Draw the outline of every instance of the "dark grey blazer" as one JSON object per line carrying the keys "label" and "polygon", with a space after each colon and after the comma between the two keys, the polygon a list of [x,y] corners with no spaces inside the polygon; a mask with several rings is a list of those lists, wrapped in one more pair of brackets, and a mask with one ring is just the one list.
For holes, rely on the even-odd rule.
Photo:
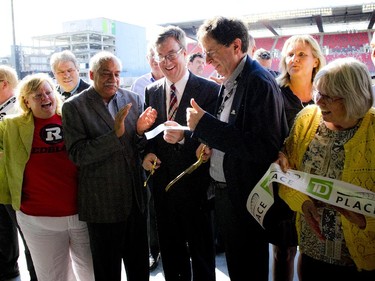
{"label": "dark grey blazer", "polygon": [[145,209],[144,196],[145,189],[142,184],[142,174],[140,158],[136,145],[136,122],[143,110],[143,106],[138,95],[122,88],[117,91],[117,104],[119,109],[127,104],[132,103],[131,109],[125,121],[126,132],[123,137],[117,138],[114,131],[114,121],[100,96],[92,87],[74,96],[64,103],[62,110],[62,115],[66,146],[72,160],[79,168],[79,191],[78,200],[79,216],[82,221],[101,223],[108,223],[125,221],[134,203],[143,213]]}

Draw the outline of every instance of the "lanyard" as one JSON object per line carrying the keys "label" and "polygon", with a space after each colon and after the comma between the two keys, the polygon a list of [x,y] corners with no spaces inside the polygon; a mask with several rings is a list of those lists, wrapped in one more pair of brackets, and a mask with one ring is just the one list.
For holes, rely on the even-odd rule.
{"label": "lanyard", "polygon": [[[225,102],[231,97],[234,91],[234,86],[224,97],[222,102],[219,108],[217,113],[217,117],[219,118],[225,106]],[[225,87],[223,85],[223,87],[225,91]]]}

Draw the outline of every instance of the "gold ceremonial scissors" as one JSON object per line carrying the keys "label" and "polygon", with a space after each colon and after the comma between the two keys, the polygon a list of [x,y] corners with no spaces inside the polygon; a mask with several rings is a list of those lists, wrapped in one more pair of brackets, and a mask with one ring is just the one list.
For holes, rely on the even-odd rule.
{"label": "gold ceremonial scissors", "polygon": [[151,176],[154,174],[157,163],[157,159],[159,158],[155,157],[155,159],[154,159],[152,167],[150,172],[147,178],[144,183],[144,187],[148,186],[147,185],[147,183]]}
{"label": "gold ceremonial scissors", "polygon": [[200,153],[198,160],[186,169],[181,173],[166,186],[165,191],[168,191],[173,184],[174,184],[186,174],[190,174],[195,170],[204,162],[203,157],[206,145],[204,145],[201,150]]}

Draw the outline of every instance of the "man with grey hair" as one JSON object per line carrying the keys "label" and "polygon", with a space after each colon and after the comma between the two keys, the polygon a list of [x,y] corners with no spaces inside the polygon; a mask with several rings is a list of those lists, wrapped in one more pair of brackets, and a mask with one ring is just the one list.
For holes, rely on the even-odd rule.
{"label": "man with grey hair", "polygon": [[150,42],[147,49],[147,53],[146,58],[150,66],[150,72],[147,73],[137,78],[131,86],[130,90],[140,95],[142,101],[144,104],[145,96],[145,88],[150,84],[164,77],[164,75],[161,71],[158,64],[155,60],[154,58],[155,54],[155,52],[151,43]]}
{"label": "man with grey hair", "polygon": [[68,50],[63,50],[65,51],[55,53],[51,55],[50,62],[50,66],[58,85],[57,89],[64,98],[67,99],[73,95],[79,93],[85,89],[87,89],[90,85],[80,78],[79,73],[79,65],[78,61],[76,57],[72,52]]}
{"label": "man with grey hair", "polygon": [[147,236],[146,190],[143,186],[144,175],[141,165],[141,160],[138,149],[139,136],[155,122],[156,112],[150,108],[144,111],[140,97],[133,92],[120,88],[120,75],[122,71],[122,65],[120,59],[110,52],[102,51],[92,57],[90,61],[90,78],[93,82],[93,86],[72,97],[63,104],[62,113],[66,147],[72,160],[79,168],[79,180],[78,210],[80,219],[87,222],[93,259],[95,277],[95,281],[121,281],[121,264],[124,263],[128,281],[149,281],[149,256]]}

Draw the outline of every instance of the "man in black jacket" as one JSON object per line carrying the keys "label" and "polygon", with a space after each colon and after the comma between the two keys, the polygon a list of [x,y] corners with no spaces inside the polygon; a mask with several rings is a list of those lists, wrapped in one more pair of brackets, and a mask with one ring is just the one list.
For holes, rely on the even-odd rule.
{"label": "man in black jacket", "polygon": [[277,159],[279,150],[287,133],[287,126],[282,96],[274,77],[258,63],[251,59],[247,54],[249,43],[249,35],[245,24],[240,20],[221,17],[215,17],[204,22],[200,27],[197,34],[206,54],[206,63],[214,66],[216,70],[224,79],[214,115],[210,114],[202,109],[199,102],[195,100],[190,101],[193,108],[187,110],[187,119],[188,125],[193,132],[193,137],[207,144],[212,150],[210,172],[212,179],[212,185],[215,189],[215,215],[217,219],[218,229],[222,235],[225,249],[229,276],[232,281],[243,280],[251,271],[251,276],[254,280],[263,281],[268,281],[269,247],[267,236],[265,231],[246,209],[246,202],[252,189],[268,169],[269,165]]}

